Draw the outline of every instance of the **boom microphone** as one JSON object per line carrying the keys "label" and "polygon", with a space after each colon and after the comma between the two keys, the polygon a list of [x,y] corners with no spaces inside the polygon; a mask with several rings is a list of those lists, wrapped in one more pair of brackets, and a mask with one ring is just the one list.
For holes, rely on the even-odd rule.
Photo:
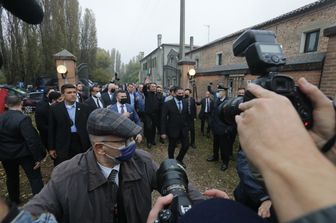
{"label": "boom microphone", "polygon": [[30,24],[40,24],[42,21],[44,16],[44,12],[39,2],[36,2],[40,0],[3,0],[2,4],[4,8],[11,12],[12,14],[26,22]]}

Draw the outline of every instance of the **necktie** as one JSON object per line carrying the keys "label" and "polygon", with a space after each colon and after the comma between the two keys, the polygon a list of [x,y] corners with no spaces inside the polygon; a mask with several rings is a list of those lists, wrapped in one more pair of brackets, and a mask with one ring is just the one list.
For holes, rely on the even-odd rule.
{"label": "necktie", "polygon": [[124,105],[122,104],[120,105],[121,109],[121,113],[122,115],[125,111],[124,110]]}
{"label": "necktie", "polygon": [[181,101],[178,101],[178,107],[180,114],[182,111]]}
{"label": "necktie", "polygon": [[118,190],[118,186],[116,183],[116,179],[118,171],[114,169],[113,168],[110,174],[107,179],[107,183],[108,187],[107,196],[109,204],[107,204],[111,207],[113,207],[113,211],[110,212],[110,215],[111,219],[114,219],[117,211],[117,202]]}
{"label": "necktie", "polygon": [[99,101],[99,98],[95,99],[97,100],[97,107],[100,108],[101,108]]}
{"label": "necktie", "polygon": [[209,99],[207,99],[207,111],[209,114],[210,110],[210,106]]}

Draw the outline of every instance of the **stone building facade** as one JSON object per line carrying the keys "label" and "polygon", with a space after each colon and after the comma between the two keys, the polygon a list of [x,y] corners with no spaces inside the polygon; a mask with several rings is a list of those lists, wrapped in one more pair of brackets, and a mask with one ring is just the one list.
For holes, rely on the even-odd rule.
{"label": "stone building facade", "polygon": [[[286,65],[282,67],[281,72],[291,76],[296,80],[300,77],[305,77],[310,81],[322,89],[322,91],[332,98],[336,96],[336,0],[320,0],[260,24],[247,28],[250,29],[261,29],[274,31],[277,37],[277,41],[282,44],[284,53],[287,59]],[[207,85],[211,82],[215,84],[222,82],[229,88],[229,94],[234,97],[238,87],[243,87],[257,76],[250,75],[245,59],[240,57],[234,57],[232,50],[232,45],[235,39],[247,29],[244,29],[188,52],[187,56],[191,57],[196,63],[196,72],[195,81],[199,94],[197,95],[202,95],[206,90]]]}

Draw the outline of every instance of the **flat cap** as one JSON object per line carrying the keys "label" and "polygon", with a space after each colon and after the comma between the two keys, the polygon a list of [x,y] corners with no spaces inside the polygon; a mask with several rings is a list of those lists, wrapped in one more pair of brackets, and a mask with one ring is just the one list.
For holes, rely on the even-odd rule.
{"label": "flat cap", "polygon": [[217,87],[217,91],[221,91],[229,89],[223,85],[225,84],[220,83],[222,84],[218,84]]}
{"label": "flat cap", "polygon": [[131,120],[125,116],[119,113],[117,113],[106,108],[102,108],[100,109],[95,109],[90,115],[87,122],[87,128],[88,134],[99,136],[112,135],[127,138],[134,136],[140,133],[142,129],[141,127],[137,125]]}

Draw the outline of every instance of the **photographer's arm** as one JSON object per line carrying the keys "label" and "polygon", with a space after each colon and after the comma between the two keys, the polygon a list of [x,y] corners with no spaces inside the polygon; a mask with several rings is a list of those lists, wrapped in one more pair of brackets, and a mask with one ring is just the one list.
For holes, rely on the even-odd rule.
{"label": "photographer's arm", "polygon": [[[240,108],[243,112],[238,116],[236,116],[240,141],[248,157],[261,172],[265,180],[267,188],[270,194],[279,218],[282,222],[291,220],[316,210],[336,204],[336,197],[331,195],[336,194],[336,169],[317,149],[312,138],[304,127],[296,111],[288,99],[282,96],[278,95],[259,86],[252,84],[248,86],[248,90],[258,98],[241,104]],[[316,113],[314,110],[314,119]]]}

